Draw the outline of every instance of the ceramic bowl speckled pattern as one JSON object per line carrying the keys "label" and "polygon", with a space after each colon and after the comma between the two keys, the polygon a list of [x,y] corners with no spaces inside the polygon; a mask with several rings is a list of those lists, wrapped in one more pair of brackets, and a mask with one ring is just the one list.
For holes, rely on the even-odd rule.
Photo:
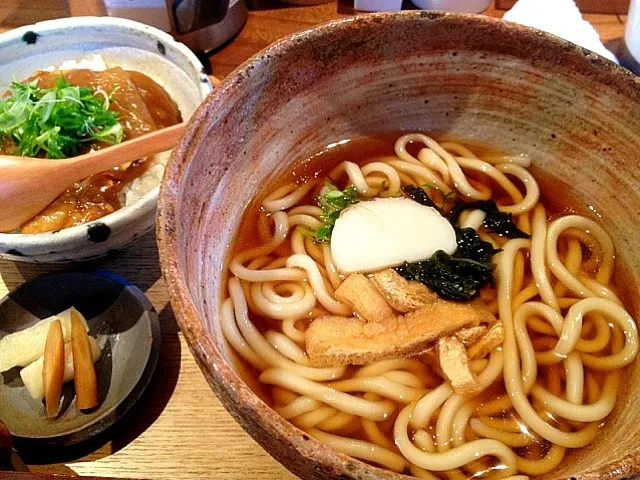
{"label": "ceramic bowl speckled pattern", "polygon": [[[9,31],[0,35],[0,91],[5,91],[12,80],[27,78],[36,70],[58,65],[67,60],[81,60],[100,53],[108,67],[118,66],[142,72],[160,84],[176,102],[184,118],[188,119],[200,103],[212,90],[211,83],[200,62],[189,49],[164,32],[140,23],[118,18],[77,17],[47,21]],[[0,257],[18,261],[60,263],[95,258],[122,247],[153,229],[159,188],[154,188],[138,201],[96,221],[52,233],[26,235],[12,234],[0,234]]]}
{"label": "ceramic bowl speckled pattern", "polygon": [[19,366],[0,374],[0,415],[14,437],[16,446],[32,458],[49,453],[48,449],[58,446],[67,446],[82,442],[103,431],[124,415],[139,398],[150,382],[159,357],[161,337],[157,313],[144,293],[121,277],[105,272],[57,272],[35,278],[21,285],[0,300],[0,337],[30,327],[41,319],[66,310],[74,305],[87,319],[90,335],[95,337],[103,353],[96,364],[99,392],[99,407],[87,412],[80,412],[76,409],[73,387],[68,383],[63,389],[60,414],[55,421],[47,421],[43,402],[33,400],[22,381]]}
{"label": "ceramic bowl speckled pattern", "polygon": [[[558,187],[551,195],[571,194],[574,202],[593,206],[615,241],[619,261],[628,267],[628,281],[640,286],[640,250],[635,212],[640,211],[640,171],[636,154],[640,149],[640,84],[635,76],[593,53],[544,33],[489,18],[427,12],[402,12],[356,17],[326,24],[279,41],[238,68],[195,114],[181,144],[175,149],[161,189],[157,229],[162,265],[176,315],[188,342],[212,388],[239,423],[274,457],[302,478],[396,479],[405,477],[364,464],[316,442],[276,414],[253,393],[232,365],[219,323],[225,264],[245,207],[261,187],[286,172],[295,161],[309,156],[332,142],[368,134],[403,130],[440,131],[489,144],[506,152],[530,154],[536,169],[556,178]],[[625,372],[625,391],[595,444],[573,453],[548,478],[602,479],[627,477],[640,471],[640,388],[640,362]],[[635,318],[640,318],[640,295],[625,300]]]}

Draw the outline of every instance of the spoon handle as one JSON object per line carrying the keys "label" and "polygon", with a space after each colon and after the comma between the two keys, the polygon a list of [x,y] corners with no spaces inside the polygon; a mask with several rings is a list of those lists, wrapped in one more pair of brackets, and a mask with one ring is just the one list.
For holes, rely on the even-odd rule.
{"label": "spoon handle", "polygon": [[184,131],[185,123],[180,123],[107,148],[69,159],[51,160],[0,155],[0,232],[12,231],[44,208],[69,186],[94,174],[173,148]]}
{"label": "spoon handle", "polygon": [[168,150],[174,147],[184,131],[186,124],[185,122],[161,129],[107,148],[102,150],[79,156],[69,160],[77,169],[77,180],[108,170],[117,166]]}

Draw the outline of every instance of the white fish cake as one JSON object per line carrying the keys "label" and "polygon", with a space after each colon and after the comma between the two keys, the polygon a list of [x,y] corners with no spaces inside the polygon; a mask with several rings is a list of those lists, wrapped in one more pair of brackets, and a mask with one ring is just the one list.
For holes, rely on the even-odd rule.
{"label": "white fish cake", "polygon": [[331,238],[331,253],[338,270],[343,273],[370,273],[389,267],[399,266],[405,262],[412,262],[429,259],[438,249],[450,254],[454,253],[457,247],[455,231],[450,223],[434,208],[425,206],[406,198],[380,198],[370,201],[361,202],[344,210],[336,221]]}

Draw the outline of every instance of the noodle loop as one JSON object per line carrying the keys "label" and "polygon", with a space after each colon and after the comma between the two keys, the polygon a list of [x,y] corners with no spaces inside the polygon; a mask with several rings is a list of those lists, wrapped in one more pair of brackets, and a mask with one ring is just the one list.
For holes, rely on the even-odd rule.
{"label": "noodle loop", "polygon": [[[317,440],[341,452],[389,470],[428,479],[510,478],[519,479],[548,474],[558,467],[570,450],[593,442],[618,399],[621,370],[635,360],[640,346],[637,324],[624,307],[613,283],[615,254],[612,239],[594,220],[574,214],[553,218],[540,200],[540,188],[528,169],[532,160],[525,156],[480,155],[458,142],[439,142],[419,132],[399,137],[394,145],[395,155],[373,156],[362,161],[354,154],[334,165],[328,176],[312,175],[307,183],[286,182],[263,198],[260,216],[248,233],[260,241],[259,246],[236,252],[229,264],[228,296],[222,303],[220,320],[223,334],[234,352],[259,373],[259,382],[278,413]],[[502,324],[505,339],[468,360],[467,371],[475,382],[474,390],[463,395],[445,377],[435,343],[413,358],[381,357],[366,365],[317,368],[307,352],[308,327],[319,317],[329,316],[359,322],[340,290],[346,277],[337,269],[329,242],[317,242],[313,232],[327,225],[327,213],[313,202],[314,195],[334,192],[331,183],[339,189],[354,186],[359,201],[403,195],[403,186],[418,185],[443,212],[447,212],[455,195],[464,200],[494,200],[501,213],[512,215],[516,225],[532,238],[505,238],[484,226],[489,216],[479,204],[461,211],[457,227],[475,229],[481,239],[502,251],[494,255],[496,285],[483,288],[473,304],[494,313]],[[397,311],[386,296],[395,320],[408,311]]]}

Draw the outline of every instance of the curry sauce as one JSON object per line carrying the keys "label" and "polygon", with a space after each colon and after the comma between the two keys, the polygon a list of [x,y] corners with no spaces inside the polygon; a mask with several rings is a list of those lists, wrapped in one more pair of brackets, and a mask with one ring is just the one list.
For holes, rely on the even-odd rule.
{"label": "curry sauce", "polygon": [[[109,98],[109,109],[119,113],[118,121],[123,125],[123,142],[182,121],[180,112],[176,104],[162,87],[144,74],[116,67],[101,71],[82,69],[63,71],[38,71],[26,81],[36,81],[39,88],[53,88],[57,80],[63,75],[69,85],[92,88],[97,93]],[[59,230],[92,221],[109,214],[122,207],[120,196],[125,185],[142,175],[148,167],[148,159],[144,158],[92,176],[71,186],[41,212],[21,226],[20,233],[31,234]],[[86,144],[79,153],[81,154],[107,147],[111,144],[94,141]],[[0,153],[10,153],[4,144],[4,152],[0,145]]]}

